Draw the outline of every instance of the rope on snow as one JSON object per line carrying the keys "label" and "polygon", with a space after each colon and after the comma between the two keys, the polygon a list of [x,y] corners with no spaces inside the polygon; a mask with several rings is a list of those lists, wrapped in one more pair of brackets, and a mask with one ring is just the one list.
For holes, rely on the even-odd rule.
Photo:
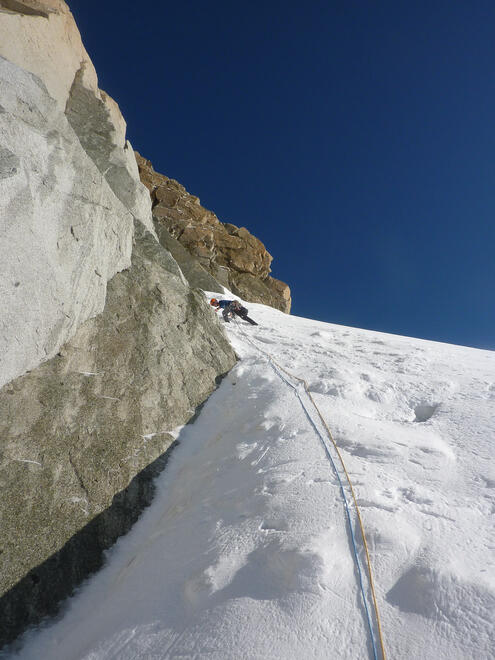
{"label": "rope on snow", "polygon": [[340,451],[327,424],[314,399],[305,380],[291,373],[277,362],[270,353],[262,349],[245,333],[237,319],[234,317],[237,326],[245,338],[257,351],[266,356],[281,379],[294,390],[302,406],[321,440],[323,447],[337,477],[341,493],[343,498],[352,541],[353,551],[358,572],[362,597],[373,648],[374,660],[378,660],[377,648],[370,614],[365,593],[363,578],[349,506],[341,477],[325,440],[312,418],[302,399],[298,388],[283,376],[281,372],[302,384],[306,393],[318,415],[338,457],[348,483],[357,516],[365,553],[370,589],[372,598],[381,653],[381,660],[386,660],[382,630],[374,583],[371,561],[363,523],[354,488]]}

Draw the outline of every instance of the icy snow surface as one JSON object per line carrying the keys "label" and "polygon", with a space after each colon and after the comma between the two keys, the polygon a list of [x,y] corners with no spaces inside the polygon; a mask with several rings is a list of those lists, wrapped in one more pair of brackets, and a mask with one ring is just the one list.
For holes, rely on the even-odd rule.
{"label": "icy snow surface", "polygon": [[[157,497],[132,530],[108,554],[108,564],[69,601],[60,620],[28,635],[20,658],[60,660],[191,658],[226,659],[374,658],[342,496],[335,473],[316,430],[323,431],[303,391],[291,388],[248,338],[294,374],[303,377],[333,433],[353,482],[368,537],[387,656],[391,659],[486,659],[495,657],[495,541],[493,520],[495,511],[495,353],[338,326],[290,316],[261,305],[249,304],[250,313],[261,325],[229,324],[228,333],[241,360],[205,405],[198,419],[179,433],[179,445],[157,484]],[[351,506],[359,557],[364,570],[362,543]],[[376,632],[367,579],[363,585]]]}

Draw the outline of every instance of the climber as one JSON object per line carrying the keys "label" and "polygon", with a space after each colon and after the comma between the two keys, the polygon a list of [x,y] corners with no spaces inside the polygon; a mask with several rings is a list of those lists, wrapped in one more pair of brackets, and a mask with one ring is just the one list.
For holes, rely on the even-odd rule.
{"label": "climber", "polygon": [[216,312],[220,309],[222,309],[222,314],[225,322],[229,322],[231,317],[235,314],[252,325],[258,325],[255,321],[248,316],[248,310],[241,305],[239,301],[223,300],[217,300],[216,298],[212,298],[209,303],[214,307]]}

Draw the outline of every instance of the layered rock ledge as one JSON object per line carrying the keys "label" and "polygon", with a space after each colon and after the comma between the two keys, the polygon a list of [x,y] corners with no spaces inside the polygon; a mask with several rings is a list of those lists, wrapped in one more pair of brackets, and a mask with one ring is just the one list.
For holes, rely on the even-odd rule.
{"label": "layered rock ledge", "polygon": [[289,313],[291,305],[290,289],[288,285],[270,276],[272,258],[261,241],[254,236],[245,228],[221,222],[213,212],[201,206],[199,198],[187,192],[183,185],[172,179],[155,171],[150,161],[136,153],[141,180],[150,192],[153,206],[153,217],[157,231],[163,227],[220,283],[247,301],[263,303]]}

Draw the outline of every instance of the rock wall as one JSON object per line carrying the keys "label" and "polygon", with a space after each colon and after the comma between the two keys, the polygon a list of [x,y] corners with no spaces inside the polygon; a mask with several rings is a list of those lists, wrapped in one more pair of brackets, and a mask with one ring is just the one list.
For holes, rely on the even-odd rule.
{"label": "rock wall", "polygon": [[[0,601],[0,609],[6,617],[0,631],[0,642],[10,641],[24,628],[19,622],[34,622],[48,611],[53,611],[58,600],[70,593],[74,583],[66,580],[67,574],[77,581],[84,577],[84,567],[98,567],[100,552],[127,527],[128,518],[135,519],[143,504],[139,487],[133,498],[127,497],[126,509],[114,511],[106,522],[94,531],[90,551],[84,533],[78,542],[73,540],[88,524],[110,508],[115,495],[126,490],[133,479],[161,457],[174,440],[174,429],[185,422],[215,387],[215,378],[230,369],[235,360],[233,351],[204,300],[203,294],[187,286],[174,259],[157,242],[141,225],[136,234],[131,267],[115,276],[108,284],[107,301],[103,313],[85,323],[55,357],[0,389],[0,434],[2,449],[0,463],[1,502],[0,583],[4,596]],[[52,559],[62,554],[65,558],[62,566]],[[70,543],[70,553],[63,550]]]}
{"label": "rock wall", "polygon": [[[174,437],[173,428],[186,423],[215,386],[216,379],[233,366],[236,356],[201,293],[190,286],[170,252],[167,240],[159,241],[153,225],[149,192],[140,182],[134,152],[125,137],[125,123],[115,102],[97,87],[97,78],[67,5],[61,0],[0,0],[0,484],[3,490],[0,505],[0,645],[14,639],[27,625],[56,610],[57,602],[101,562],[101,552],[130,526],[151,495],[150,479],[163,464]],[[192,281],[203,272],[185,250],[178,257]]]}
{"label": "rock wall", "polygon": [[132,246],[133,216],[112,191],[103,176],[81,146],[73,130],[39,78],[0,56],[0,275],[0,386],[54,355],[83,322],[103,310],[108,280],[117,272],[129,266]]}
{"label": "rock wall", "polygon": [[103,310],[108,280],[130,263],[134,219],[138,219],[154,234],[147,189],[140,183],[133,150],[125,138],[126,125],[116,103],[98,88],[96,73],[83,45],[76,25],[68,8],[62,0],[1,1],[0,6],[0,265],[0,386],[54,355],[62,344],[74,334],[81,323]]}
{"label": "rock wall", "polygon": [[183,245],[194,258],[220,283],[247,301],[265,303],[289,314],[291,303],[290,288],[284,283],[270,276],[272,258],[261,241],[251,234],[246,228],[220,222],[215,214],[201,206],[199,198],[188,193],[184,187],[176,181],[154,171],[151,163],[136,153],[141,180],[150,192],[153,205],[153,217],[156,227],[165,227],[170,234]]}

